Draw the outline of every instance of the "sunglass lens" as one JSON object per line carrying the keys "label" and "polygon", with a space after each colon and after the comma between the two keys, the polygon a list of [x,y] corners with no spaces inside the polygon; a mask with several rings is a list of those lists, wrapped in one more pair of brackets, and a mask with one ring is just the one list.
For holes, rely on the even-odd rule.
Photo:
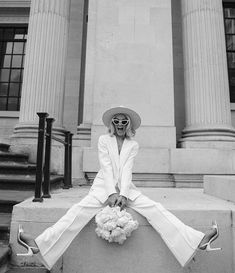
{"label": "sunglass lens", "polygon": [[114,118],[113,122],[116,126],[117,125],[119,124],[119,120],[115,119]]}

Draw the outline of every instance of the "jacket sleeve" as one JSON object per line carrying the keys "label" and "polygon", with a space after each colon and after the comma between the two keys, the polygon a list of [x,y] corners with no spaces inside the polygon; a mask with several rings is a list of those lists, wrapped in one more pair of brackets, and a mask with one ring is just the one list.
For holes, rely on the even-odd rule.
{"label": "jacket sleeve", "polygon": [[104,139],[103,136],[100,136],[98,143],[98,153],[99,161],[103,176],[106,191],[108,195],[108,196],[116,192],[113,180],[113,170],[111,160],[108,151],[107,144],[106,144]]}
{"label": "jacket sleeve", "polygon": [[124,166],[123,167],[121,179],[121,184],[120,195],[125,196],[127,199],[129,196],[129,191],[130,185],[132,181],[132,170],[134,162],[134,159],[138,152],[139,146],[137,142],[136,142],[134,146],[133,146],[129,156]]}

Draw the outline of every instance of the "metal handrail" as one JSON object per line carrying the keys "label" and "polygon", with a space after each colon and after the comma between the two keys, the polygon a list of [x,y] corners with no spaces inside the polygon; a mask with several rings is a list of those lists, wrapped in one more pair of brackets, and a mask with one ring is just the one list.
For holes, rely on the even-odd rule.
{"label": "metal handrail", "polygon": [[[72,187],[72,138],[73,134],[69,131],[65,131],[65,140],[59,139],[61,138],[55,137],[52,133],[52,125],[55,119],[51,118],[47,118],[49,113],[41,112],[36,114],[39,116],[38,143],[37,150],[37,163],[36,174],[35,193],[35,197],[32,202],[42,202],[44,198],[51,198],[50,191],[50,172],[51,150],[51,143],[52,139],[63,144],[65,148],[64,157],[64,183],[63,188],[68,189]],[[44,181],[42,186],[43,166],[43,155],[44,157]],[[44,154],[44,139],[46,139],[45,148],[45,157]],[[46,129],[44,128],[46,123]]]}
{"label": "metal handrail", "polygon": [[46,118],[46,123],[47,123],[45,136],[46,140],[45,151],[45,159],[44,170],[44,174],[43,193],[43,198],[49,198],[51,197],[50,192],[50,170],[51,152],[51,141],[52,127],[52,123],[56,120],[52,118]]}
{"label": "metal handrail", "polygon": [[41,193],[42,189],[42,184],[43,164],[43,158],[44,144],[45,124],[45,120],[48,115],[48,113],[40,112],[42,113],[37,113],[39,117],[39,123],[38,136],[37,155],[36,177],[35,188],[35,196],[33,200],[33,202],[42,202],[43,200]]}

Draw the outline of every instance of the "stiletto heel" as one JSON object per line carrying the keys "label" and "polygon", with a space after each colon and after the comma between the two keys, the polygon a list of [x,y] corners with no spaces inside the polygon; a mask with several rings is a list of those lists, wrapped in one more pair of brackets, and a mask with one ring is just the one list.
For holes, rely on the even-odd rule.
{"label": "stiletto heel", "polygon": [[19,225],[18,230],[17,239],[18,243],[27,249],[29,251],[26,253],[20,253],[16,255],[19,256],[32,256],[34,254],[33,250],[37,251],[38,253],[38,248],[36,247],[32,247],[27,244],[21,239],[21,235],[24,231],[21,225]]}
{"label": "stiletto heel", "polygon": [[212,236],[208,242],[200,246],[200,249],[206,249],[206,251],[213,251],[222,250],[222,248],[213,248],[211,247],[211,243],[217,239],[219,235],[219,229],[217,224],[215,220],[213,224],[212,223],[212,228],[216,230],[216,233]]}

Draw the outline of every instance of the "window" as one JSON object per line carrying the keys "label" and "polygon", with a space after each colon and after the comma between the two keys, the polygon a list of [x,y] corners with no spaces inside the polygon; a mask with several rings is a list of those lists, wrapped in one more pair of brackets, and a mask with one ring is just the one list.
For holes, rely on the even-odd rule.
{"label": "window", "polygon": [[224,18],[225,28],[226,44],[227,58],[228,70],[229,80],[230,96],[230,100],[231,102],[235,102],[235,3],[229,2],[231,3],[224,3]]}
{"label": "window", "polygon": [[25,51],[27,36],[27,26],[0,26],[0,111],[19,111],[20,107],[21,90],[22,86],[23,75],[24,65]]}

